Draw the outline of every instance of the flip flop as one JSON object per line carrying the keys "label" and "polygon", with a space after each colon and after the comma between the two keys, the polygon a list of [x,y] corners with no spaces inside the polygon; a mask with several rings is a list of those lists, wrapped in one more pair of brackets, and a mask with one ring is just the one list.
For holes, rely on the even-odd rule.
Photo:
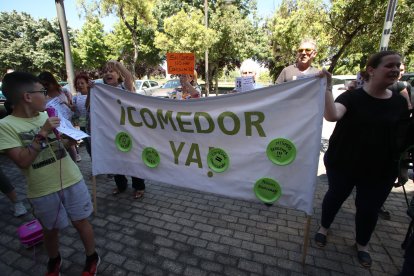
{"label": "flip flop", "polygon": [[323,248],[321,247],[325,247],[327,242],[327,236],[321,233],[316,233],[314,239],[317,246]]}
{"label": "flip flop", "polygon": [[358,250],[358,248],[356,244],[355,243],[355,247],[357,251],[357,255],[359,263],[365,268],[370,268],[372,264],[372,260],[369,252]]}
{"label": "flip flop", "polygon": [[144,195],[144,191],[135,191],[133,195],[133,198],[136,199],[142,198]]}

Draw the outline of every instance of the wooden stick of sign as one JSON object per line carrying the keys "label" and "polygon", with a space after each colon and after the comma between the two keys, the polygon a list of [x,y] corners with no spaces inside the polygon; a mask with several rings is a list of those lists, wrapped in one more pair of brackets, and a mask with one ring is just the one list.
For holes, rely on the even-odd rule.
{"label": "wooden stick of sign", "polygon": [[93,201],[94,215],[98,214],[97,213],[97,204],[96,187],[96,177],[94,174],[92,177],[92,199]]}
{"label": "wooden stick of sign", "polygon": [[311,216],[307,215],[307,219],[305,227],[304,239],[303,246],[302,264],[303,267],[305,265],[306,255],[307,255],[307,251],[309,244],[309,236],[310,228]]}

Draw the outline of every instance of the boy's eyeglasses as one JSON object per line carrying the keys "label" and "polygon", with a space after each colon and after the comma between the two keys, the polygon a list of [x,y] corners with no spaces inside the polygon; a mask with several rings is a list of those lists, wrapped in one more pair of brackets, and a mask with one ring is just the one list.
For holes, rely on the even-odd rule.
{"label": "boy's eyeglasses", "polygon": [[304,50],[306,54],[311,54],[314,49],[308,48],[300,48],[296,51],[301,54],[301,52],[302,54]]}
{"label": "boy's eyeglasses", "polygon": [[42,93],[43,93],[44,96],[47,96],[47,90],[46,89],[43,89],[39,90],[27,91],[27,93],[39,93],[37,92]]}

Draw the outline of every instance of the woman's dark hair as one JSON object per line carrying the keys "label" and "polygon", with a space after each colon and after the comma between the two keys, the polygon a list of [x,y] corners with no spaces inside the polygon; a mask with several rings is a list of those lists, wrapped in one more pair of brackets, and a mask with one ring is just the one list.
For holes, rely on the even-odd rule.
{"label": "woman's dark hair", "polygon": [[401,56],[398,52],[392,51],[380,51],[382,52],[378,52],[370,56],[366,64],[365,70],[361,72],[361,75],[365,82],[369,80],[369,75],[367,72],[368,67],[377,68],[382,61],[383,58],[390,55],[397,55],[401,57]]}
{"label": "woman's dark hair", "polygon": [[48,86],[46,85],[51,84],[57,88],[55,89],[59,89],[61,87],[55,78],[52,73],[45,71],[41,73],[40,73],[38,77],[39,81],[40,79],[41,84],[45,86],[46,89],[47,87]]}
{"label": "woman's dark hair", "polygon": [[79,79],[83,79],[87,82],[85,83],[89,83],[90,80],[87,74],[85,73],[80,73],[76,75],[74,81],[74,86],[76,90],[78,90],[77,86],[77,82]]}

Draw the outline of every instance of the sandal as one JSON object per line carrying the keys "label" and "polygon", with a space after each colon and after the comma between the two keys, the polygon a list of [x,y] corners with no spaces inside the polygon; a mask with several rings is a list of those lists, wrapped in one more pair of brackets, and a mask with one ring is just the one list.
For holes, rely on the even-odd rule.
{"label": "sandal", "polygon": [[317,234],[316,232],[314,239],[317,246],[323,248],[321,247],[325,247],[327,243],[327,236],[323,234],[318,232]]}
{"label": "sandal", "polygon": [[133,196],[134,199],[138,199],[143,197],[144,195],[144,191],[134,191]]}
{"label": "sandal", "polygon": [[358,250],[358,247],[356,243],[355,246],[355,247],[357,251],[357,255],[359,263],[365,268],[370,268],[372,264],[372,260],[369,252],[365,251]]}
{"label": "sandal", "polygon": [[113,194],[114,196],[120,194],[121,192],[118,188],[114,188],[112,192],[112,196]]}

